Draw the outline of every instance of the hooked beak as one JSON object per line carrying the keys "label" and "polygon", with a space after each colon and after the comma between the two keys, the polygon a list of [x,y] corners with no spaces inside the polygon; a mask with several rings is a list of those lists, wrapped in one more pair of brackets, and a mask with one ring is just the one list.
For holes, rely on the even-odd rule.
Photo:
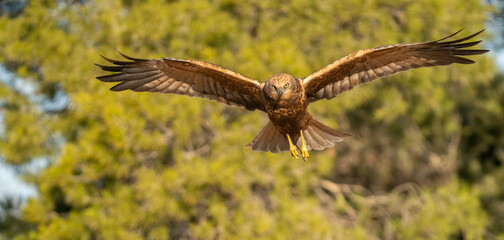
{"label": "hooked beak", "polygon": [[276,91],[278,94],[279,95],[281,96],[284,92],[284,89],[282,88],[277,88]]}

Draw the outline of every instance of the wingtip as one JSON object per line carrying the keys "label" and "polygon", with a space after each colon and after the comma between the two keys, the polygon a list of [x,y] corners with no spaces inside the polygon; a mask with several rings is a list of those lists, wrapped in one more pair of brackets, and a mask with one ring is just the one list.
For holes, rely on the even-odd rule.
{"label": "wingtip", "polygon": [[146,61],[150,59],[135,58],[127,55],[121,52],[116,48],[114,48],[123,58],[134,61]]}
{"label": "wingtip", "polygon": [[115,87],[117,87],[117,85],[115,86],[110,88],[109,90],[112,91],[116,92],[123,91],[121,90]]}
{"label": "wingtip", "polygon": [[107,66],[96,63],[93,63],[94,65],[101,68],[102,69],[106,68]]}
{"label": "wingtip", "polygon": [[108,79],[106,78],[110,76],[108,75],[104,75],[95,77],[97,80],[104,82],[109,82],[105,79]]}
{"label": "wingtip", "polygon": [[129,58],[130,57],[124,54],[116,48],[114,46],[114,50],[120,55],[124,58],[128,59],[132,60]]}
{"label": "wingtip", "polygon": [[130,58],[126,58],[128,57],[120,51],[115,47],[114,48],[114,49],[118,54],[127,59],[128,59]]}
{"label": "wingtip", "polygon": [[444,40],[448,39],[456,35],[465,29],[466,28],[463,28],[445,37],[435,41],[436,42],[440,42]]}
{"label": "wingtip", "polygon": [[94,77],[98,80],[104,82],[103,78],[106,76],[96,76],[98,77]]}
{"label": "wingtip", "polygon": [[109,90],[112,91],[117,92],[126,90],[129,89],[124,87],[124,82],[121,83],[117,84],[110,88]]}
{"label": "wingtip", "polygon": [[484,27],[483,29],[469,36],[468,38],[472,38],[480,34],[486,30]]}
{"label": "wingtip", "polygon": [[462,28],[454,33],[447,36],[438,40],[437,40],[433,42],[440,43],[451,43],[464,41],[472,38],[480,34],[487,29],[485,29],[485,28],[473,34],[463,38],[457,40],[446,42],[442,42],[442,41],[450,38],[453,37],[458,34],[466,28]]}
{"label": "wingtip", "polygon": [[104,56],[105,55],[99,54],[100,58],[101,57],[108,62],[114,64],[115,60],[113,60]]}
{"label": "wingtip", "polygon": [[462,28],[454,33],[452,34],[455,35],[461,32],[466,28],[464,27],[462,27]]}
{"label": "wingtip", "polygon": [[460,32],[460,30],[454,34],[451,35],[439,40],[433,42],[435,43],[447,45],[452,44],[463,42],[473,38],[482,33],[485,29],[483,29],[475,33],[465,37],[458,39],[447,41],[442,41],[447,39],[451,37],[453,37],[456,33]]}
{"label": "wingtip", "polygon": [[129,65],[133,64],[137,61],[140,61],[140,59],[135,59],[127,56],[120,53],[122,56],[130,60],[134,60],[132,61],[125,61],[115,60],[106,57],[101,54],[99,54],[103,59],[110,63],[117,65]]}
{"label": "wingtip", "polygon": [[454,57],[455,59],[455,63],[464,64],[473,64],[476,62],[473,60],[462,57]]}

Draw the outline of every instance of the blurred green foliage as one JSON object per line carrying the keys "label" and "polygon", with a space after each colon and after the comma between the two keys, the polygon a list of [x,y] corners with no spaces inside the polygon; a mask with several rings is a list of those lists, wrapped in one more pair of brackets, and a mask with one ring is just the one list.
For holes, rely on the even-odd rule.
{"label": "blurred green foliage", "polygon": [[[481,239],[504,238],[504,170],[504,131],[502,127],[504,99],[504,78],[498,74],[490,56],[475,56],[476,64],[413,70],[360,87],[331,101],[311,104],[310,111],[328,125],[356,134],[332,149],[312,153],[309,163],[295,160],[287,153],[275,154],[254,152],[244,147],[261,129],[268,119],[265,114],[228,107],[207,100],[158,94],[108,91],[109,85],[96,81],[94,77],[104,74],[91,63],[102,62],[98,54],[117,57],[116,48],[129,55],[145,58],[174,57],[209,61],[263,81],[275,73],[286,72],[302,78],[354,50],[398,43],[435,40],[464,27],[463,34],[474,33],[485,25],[487,8],[478,0],[427,0],[281,1],[193,0],[189,1],[135,0],[31,1],[17,17],[1,16],[0,21],[0,62],[36,89],[35,94],[45,100],[37,101],[4,84],[0,86],[0,95],[5,133],[0,140],[0,153],[7,164],[22,166],[35,159],[47,158],[50,166],[38,172],[25,174],[25,179],[37,187],[40,195],[30,199],[14,222],[11,215],[0,215],[1,239],[367,239]],[[69,103],[57,109],[44,108],[44,102],[57,101],[59,90],[69,97]]]}

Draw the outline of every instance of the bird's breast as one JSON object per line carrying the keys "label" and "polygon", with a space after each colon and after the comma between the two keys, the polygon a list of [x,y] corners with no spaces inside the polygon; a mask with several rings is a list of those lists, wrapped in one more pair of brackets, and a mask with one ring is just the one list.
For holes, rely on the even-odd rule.
{"label": "bird's breast", "polygon": [[266,109],[270,120],[277,128],[280,132],[284,134],[289,133],[297,133],[306,127],[307,120],[310,116],[307,110],[307,105],[306,98],[302,98],[295,99],[284,99],[279,101],[271,102],[266,104]]}

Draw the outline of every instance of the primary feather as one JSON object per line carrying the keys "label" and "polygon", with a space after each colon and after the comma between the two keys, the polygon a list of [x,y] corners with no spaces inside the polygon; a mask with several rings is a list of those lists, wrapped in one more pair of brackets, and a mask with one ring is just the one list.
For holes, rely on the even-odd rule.
{"label": "primary feather", "polygon": [[481,50],[465,49],[465,48],[474,46],[482,41],[477,41],[465,43],[460,43],[475,37],[485,30],[482,30],[465,38],[449,41],[442,41],[457,35],[461,30],[455,33],[439,40],[429,42],[406,44],[398,44],[389,46],[360,50],[346,56],[338,60],[303,79],[303,83],[309,102],[313,102],[322,99],[331,99],[341,93],[349,90],[361,84],[384,77],[415,68],[448,65],[453,63],[468,64],[474,63],[474,61],[460,56],[484,54],[489,50]]}
{"label": "primary feather", "polygon": [[115,66],[96,65],[106,71],[117,72],[116,74],[101,76],[97,77],[98,80],[106,82],[120,82],[110,89],[113,91],[121,91],[130,89],[139,92],[145,91],[167,93],[206,98],[230,105],[242,107],[251,110],[258,109],[264,111],[264,107],[261,101],[262,97],[261,90],[263,83],[249,78],[243,75],[210,63],[202,61],[167,58],[159,59],[143,59],[135,58],[119,53],[125,58],[132,61],[118,61],[101,56],[107,61]]}

